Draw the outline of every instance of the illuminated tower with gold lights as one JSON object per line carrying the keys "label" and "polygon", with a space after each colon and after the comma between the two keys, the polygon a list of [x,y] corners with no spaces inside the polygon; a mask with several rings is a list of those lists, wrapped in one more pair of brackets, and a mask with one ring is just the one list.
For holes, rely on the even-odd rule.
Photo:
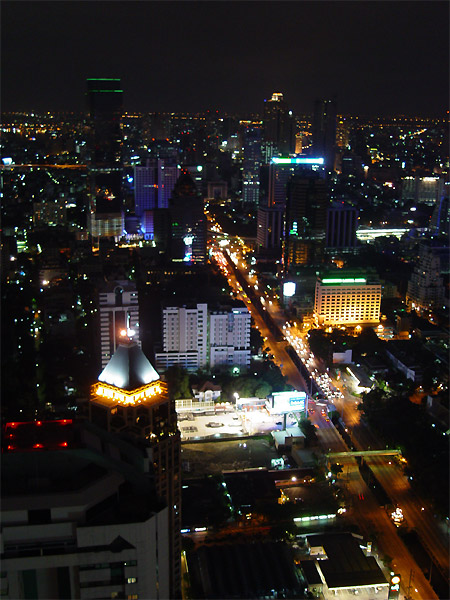
{"label": "illuminated tower with gold lights", "polygon": [[177,427],[177,418],[174,403],[169,400],[166,383],[160,380],[159,375],[136,343],[132,342],[121,343],[91,389],[91,396],[89,404],[89,419],[95,424],[111,432],[131,434],[146,441],[151,446],[157,494],[168,504],[170,542],[169,551],[171,578],[170,584],[171,598],[177,597],[180,589],[181,519],[180,434]]}

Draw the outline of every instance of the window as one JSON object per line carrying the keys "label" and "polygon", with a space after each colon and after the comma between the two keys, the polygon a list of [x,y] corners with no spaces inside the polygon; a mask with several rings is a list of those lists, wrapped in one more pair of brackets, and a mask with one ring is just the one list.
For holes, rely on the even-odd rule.
{"label": "window", "polygon": [[135,577],[128,577],[127,579],[127,583],[130,584],[136,583],[137,582],[137,578]]}

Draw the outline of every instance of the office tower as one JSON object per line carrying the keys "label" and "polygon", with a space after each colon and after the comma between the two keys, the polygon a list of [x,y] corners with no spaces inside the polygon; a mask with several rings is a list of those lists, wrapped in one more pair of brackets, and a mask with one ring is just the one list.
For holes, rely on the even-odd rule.
{"label": "office tower", "polygon": [[268,165],[262,166],[260,170],[260,204],[271,207],[278,207],[284,209],[286,205],[287,191],[288,183],[293,176],[301,174],[305,176],[325,176],[323,165],[324,161],[323,158],[297,157],[293,158],[285,157],[273,157]]}
{"label": "office tower", "polygon": [[146,166],[135,166],[134,171],[135,201],[135,212],[137,216],[142,217],[147,210],[160,209],[167,209],[169,206],[169,201],[180,173],[178,165],[170,159],[164,159],[147,159]]}
{"label": "office tower", "polygon": [[258,254],[279,254],[279,250],[281,250],[283,237],[283,227],[284,209],[281,207],[269,207],[260,205],[258,209],[257,214],[257,226],[256,247]]}
{"label": "office tower", "polygon": [[325,247],[331,251],[337,250],[345,252],[353,252],[357,245],[356,231],[358,223],[358,209],[342,201],[335,201],[326,211],[326,216],[327,220],[326,227],[326,236]]}
{"label": "office tower", "polygon": [[319,276],[316,281],[314,310],[316,323],[320,326],[339,326],[378,323],[380,318],[381,290],[381,284],[368,276],[360,276],[359,274],[347,273],[333,271],[323,276]]}
{"label": "office tower", "polygon": [[419,251],[419,258],[418,263],[415,267],[408,285],[406,296],[406,302],[409,308],[420,310],[430,310],[442,308],[445,292],[444,282],[441,273],[448,269],[449,253],[448,245],[443,246],[436,243],[431,242],[420,244]]}
{"label": "office tower", "polygon": [[259,178],[262,159],[261,148],[261,128],[256,125],[248,125],[244,131],[243,142],[244,148],[243,171],[243,202],[257,206],[259,201],[259,189],[260,183]]}
{"label": "office tower", "polygon": [[171,250],[173,261],[183,261],[189,263],[203,264],[206,259],[206,220],[204,212],[203,198],[198,193],[195,185],[190,175],[183,171],[177,181],[170,202],[170,208],[172,228]]}
{"label": "office tower", "polygon": [[264,127],[264,142],[273,149],[272,155],[279,155],[286,156],[294,152],[295,148],[295,121],[292,114],[283,98],[283,94],[279,93],[273,93],[271,99],[264,101],[263,119]]}
{"label": "office tower", "polygon": [[181,516],[180,434],[177,427],[177,419],[174,402],[169,399],[166,383],[160,380],[159,375],[135,342],[120,344],[115,353],[92,387],[89,405],[89,415],[91,422],[111,432],[128,434],[139,439],[145,440],[150,449],[150,459],[153,464],[156,492],[168,505],[169,544],[169,598],[177,597],[180,592],[181,576]]}
{"label": "office tower", "polygon": [[157,496],[152,464],[152,449],[108,433],[86,421],[56,420],[6,424],[4,431],[5,446],[2,455],[2,538],[1,551],[2,569],[1,588],[2,596],[18,600],[27,598],[40,599],[66,598],[85,600],[95,598],[143,598],[148,599],[169,598],[169,537],[168,506]]}
{"label": "office tower", "polygon": [[162,352],[155,352],[155,362],[158,369],[164,370],[173,365],[178,364],[191,371],[201,368],[208,368],[212,369],[218,366],[236,366],[246,369],[250,363],[250,336],[251,318],[248,310],[245,306],[212,308],[208,310],[207,304],[198,304],[195,306],[169,307],[163,308],[163,329]]}
{"label": "office tower", "polygon": [[289,270],[293,265],[304,265],[311,261],[318,259],[325,235],[327,209],[329,205],[329,195],[327,182],[317,173],[304,174],[292,176],[287,186],[287,195],[284,236],[284,244],[283,263],[285,270]]}
{"label": "office tower", "polygon": [[336,99],[331,100],[316,100],[314,106],[313,124],[312,133],[312,149],[313,155],[323,157],[325,161],[325,166],[328,171],[332,171],[334,168],[336,144]]}
{"label": "office tower", "polygon": [[101,350],[101,366],[104,368],[115,352],[118,346],[125,338],[132,337],[141,346],[139,331],[139,316],[138,293],[134,284],[128,281],[110,281],[103,286],[99,293],[99,302]]}
{"label": "office tower", "polygon": [[121,126],[122,110],[122,92],[120,79],[106,78],[89,78],[87,82],[87,100],[88,104],[90,136],[88,145],[90,154],[88,166],[88,177],[90,206],[89,219],[89,229],[93,238],[119,236],[123,233],[122,155],[122,143],[123,139]]}

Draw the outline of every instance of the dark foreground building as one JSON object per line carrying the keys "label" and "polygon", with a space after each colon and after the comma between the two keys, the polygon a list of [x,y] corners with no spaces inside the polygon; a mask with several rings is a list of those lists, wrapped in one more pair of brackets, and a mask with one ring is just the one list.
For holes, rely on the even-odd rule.
{"label": "dark foreground building", "polygon": [[2,455],[1,558],[2,562],[1,597],[16,600],[27,598],[50,600],[56,599],[129,598],[168,598],[170,581],[168,507],[157,495],[153,471],[151,448],[135,440],[113,435],[86,422],[74,423],[71,419],[45,422],[9,423],[4,429]]}

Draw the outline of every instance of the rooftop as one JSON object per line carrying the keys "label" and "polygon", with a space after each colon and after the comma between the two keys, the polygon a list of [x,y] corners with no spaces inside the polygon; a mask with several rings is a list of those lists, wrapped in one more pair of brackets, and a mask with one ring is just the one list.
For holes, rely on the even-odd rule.
{"label": "rooftop", "polygon": [[160,377],[158,373],[136,343],[129,344],[120,344],[112,357],[100,375],[98,381],[102,382],[121,389],[131,391],[149,384],[160,379]]}
{"label": "rooftop", "polygon": [[349,533],[338,533],[336,534],[323,534],[308,536],[307,540],[311,547],[323,547],[327,558],[318,562],[318,567],[322,573],[329,589],[383,585],[388,584],[385,577],[373,556],[366,556],[361,549],[359,540]]}

